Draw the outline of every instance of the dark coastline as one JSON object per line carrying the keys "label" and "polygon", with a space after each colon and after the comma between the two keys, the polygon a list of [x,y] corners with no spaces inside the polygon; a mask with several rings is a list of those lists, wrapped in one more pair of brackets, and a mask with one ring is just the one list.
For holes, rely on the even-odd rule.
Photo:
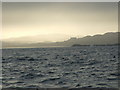
{"label": "dark coastline", "polygon": [[74,47],[87,46],[120,46],[120,44],[106,44],[94,45],[82,45],[78,44],[74,44],[70,47]]}

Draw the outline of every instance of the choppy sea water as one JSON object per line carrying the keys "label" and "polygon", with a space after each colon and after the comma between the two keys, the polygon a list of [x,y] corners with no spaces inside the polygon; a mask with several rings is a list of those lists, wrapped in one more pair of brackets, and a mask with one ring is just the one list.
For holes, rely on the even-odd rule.
{"label": "choppy sea water", "polygon": [[3,49],[2,54],[2,76],[3,74],[2,80],[3,88],[15,87],[34,88],[61,88],[65,87],[74,88],[85,88],[83,87],[94,88],[102,87],[111,88],[118,88],[118,57],[118,46],[83,46],[79,47],[74,47],[54,48],[30,48],[10,49]]}

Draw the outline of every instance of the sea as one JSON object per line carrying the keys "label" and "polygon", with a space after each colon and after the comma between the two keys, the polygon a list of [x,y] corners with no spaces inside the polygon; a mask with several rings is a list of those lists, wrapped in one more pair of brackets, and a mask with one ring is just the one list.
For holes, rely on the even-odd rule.
{"label": "sea", "polygon": [[56,47],[48,48],[18,48],[2,49],[2,79],[2,87],[5,88],[14,88],[18,87],[27,88],[118,88],[118,76],[120,76],[118,73],[118,63],[119,58],[118,53],[118,48],[117,44],[112,46],[89,46],[69,47]]}

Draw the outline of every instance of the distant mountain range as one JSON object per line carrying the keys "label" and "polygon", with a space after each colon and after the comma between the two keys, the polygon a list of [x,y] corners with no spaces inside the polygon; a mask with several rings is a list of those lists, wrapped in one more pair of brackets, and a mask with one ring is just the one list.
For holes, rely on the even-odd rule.
{"label": "distant mountain range", "polygon": [[31,48],[46,47],[67,47],[71,46],[75,44],[82,45],[109,45],[116,44],[120,44],[118,41],[118,38],[120,38],[120,32],[107,32],[109,33],[101,34],[103,35],[99,34],[92,36],[86,36],[81,38],[77,38],[73,37],[65,41],[61,42],[49,42],[41,43],[43,42],[39,43],[32,43],[18,42],[14,42],[2,41],[2,47],[5,48],[13,48],[22,47],[20,48],[24,47],[29,48],[33,47]]}

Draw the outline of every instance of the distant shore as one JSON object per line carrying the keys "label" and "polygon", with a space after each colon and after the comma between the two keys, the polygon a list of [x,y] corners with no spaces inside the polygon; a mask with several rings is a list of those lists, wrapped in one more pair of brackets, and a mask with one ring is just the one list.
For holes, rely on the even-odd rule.
{"label": "distant shore", "polygon": [[77,44],[73,44],[72,47],[76,47],[85,46],[119,46],[120,44],[106,44],[94,45],[83,45]]}
{"label": "distant shore", "polygon": [[120,44],[113,44],[103,45],[105,44],[101,45],[82,45],[78,44],[74,44],[71,46],[46,46],[34,47],[3,47],[0,49],[20,49],[24,48],[22,49],[29,48],[60,48],[69,47],[67,48],[72,47],[77,47],[90,46],[119,46]]}

